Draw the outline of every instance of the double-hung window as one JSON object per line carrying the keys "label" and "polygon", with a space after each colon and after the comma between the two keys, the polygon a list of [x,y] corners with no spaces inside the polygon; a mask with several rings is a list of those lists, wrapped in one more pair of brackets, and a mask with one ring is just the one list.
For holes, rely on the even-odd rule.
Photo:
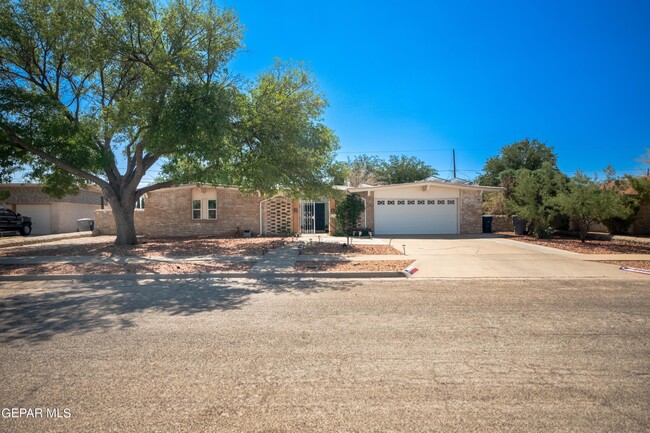
{"label": "double-hung window", "polygon": [[213,220],[217,219],[217,199],[193,199],[192,202],[192,219],[197,220],[204,219]]}

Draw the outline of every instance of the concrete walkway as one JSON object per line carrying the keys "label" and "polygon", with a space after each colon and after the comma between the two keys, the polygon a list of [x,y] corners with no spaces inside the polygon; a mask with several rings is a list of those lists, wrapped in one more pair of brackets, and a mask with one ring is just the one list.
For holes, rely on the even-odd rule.
{"label": "concrete walkway", "polygon": [[251,274],[275,274],[292,273],[295,262],[299,252],[297,244],[289,244],[269,251],[263,256],[259,258],[251,270]]}

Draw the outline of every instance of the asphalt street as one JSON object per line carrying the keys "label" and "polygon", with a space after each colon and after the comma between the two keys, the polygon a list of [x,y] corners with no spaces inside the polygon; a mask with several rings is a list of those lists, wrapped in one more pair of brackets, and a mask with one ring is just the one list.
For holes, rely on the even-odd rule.
{"label": "asphalt street", "polygon": [[[0,282],[0,402],[3,409],[0,431],[530,431],[650,431],[650,280],[585,279],[489,280],[401,280],[239,281],[197,279],[193,280],[145,280]],[[44,409],[43,417],[12,417],[11,409]]]}

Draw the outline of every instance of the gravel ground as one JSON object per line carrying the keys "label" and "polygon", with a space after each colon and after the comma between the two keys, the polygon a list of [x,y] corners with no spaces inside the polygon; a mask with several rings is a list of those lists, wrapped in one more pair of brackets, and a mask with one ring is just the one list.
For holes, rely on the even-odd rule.
{"label": "gravel ground", "polygon": [[130,246],[117,246],[113,244],[115,236],[102,236],[97,238],[88,238],[60,241],[54,243],[3,248],[0,249],[0,257],[45,256],[98,256],[102,257],[113,256],[192,256],[215,255],[260,255],[263,248],[271,249],[285,244],[289,240],[285,238],[172,238],[141,238],[138,245]]}
{"label": "gravel ground", "polygon": [[538,239],[528,236],[517,236],[509,235],[508,238],[512,240],[550,247],[585,254],[608,254],[612,253],[619,254],[650,254],[650,244],[645,244],[628,241],[616,240],[588,240],[584,243],[575,238],[566,238]]}
{"label": "gravel ground", "polygon": [[364,261],[355,262],[351,261],[345,262],[297,262],[294,267],[297,271],[333,271],[337,272],[352,271],[360,271],[364,272],[373,271],[402,271],[414,261],[412,260]]}
{"label": "gravel ground", "polygon": [[650,261],[604,261],[604,263],[615,264],[613,265],[623,266],[641,269],[650,270]]}
{"label": "gravel ground", "polygon": [[4,282],[0,291],[0,399],[3,407],[70,409],[70,419],[0,419],[0,431],[181,431],[504,431],[640,432],[650,430],[650,292],[646,281],[584,280],[308,281],[231,281],[191,279],[170,281],[42,282]]}
{"label": "gravel ground", "polygon": [[253,263],[235,263],[231,262],[211,263],[174,262],[170,263],[124,264],[99,264],[93,263],[71,264],[51,263],[23,265],[3,265],[0,269],[0,275],[36,275],[89,274],[93,275],[110,274],[145,274],[149,273],[158,274],[210,273],[229,272],[246,272],[252,268]]}
{"label": "gravel ground", "polygon": [[316,243],[311,246],[305,246],[302,253],[306,255],[331,254],[356,255],[400,255],[403,253],[392,246],[384,245],[356,245],[354,244],[350,245],[335,243]]}

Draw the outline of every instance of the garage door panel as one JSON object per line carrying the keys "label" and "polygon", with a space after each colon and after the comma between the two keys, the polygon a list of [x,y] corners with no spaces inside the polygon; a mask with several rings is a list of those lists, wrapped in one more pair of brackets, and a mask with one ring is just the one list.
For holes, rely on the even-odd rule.
{"label": "garage door panel", "polygon": [[51,234],[51,205],[19,205],[16,206],[16,211],[21,214],[30,217],[32,221],[32,235],[42,235]]}
{"label": "garage door panel", "polygon": [[375,233],[380,234],[457,234],[457,199],[453,198],[447,199],[396,199],[378,199],[375,203]]}

